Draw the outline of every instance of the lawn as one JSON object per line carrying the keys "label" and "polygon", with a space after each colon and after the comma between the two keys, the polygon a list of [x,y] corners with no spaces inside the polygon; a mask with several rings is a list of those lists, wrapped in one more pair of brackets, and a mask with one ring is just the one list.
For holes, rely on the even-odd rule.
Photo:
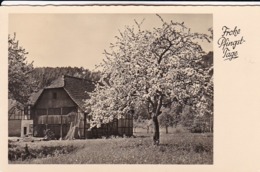
{"label": "lawn", "polygon": [[[33,142],[9,141],[9,163],[12,164],[213,164],[213,134],[199,134],[184,132],[172,132],[166,135],[162,130],[161,137],[161,142],[159,146],[152,145],[152,133],[139,132],[135,133],[136,137],[128,138],[91,139],[89,140],[74,140],[52,141],[37,141]],[[25,147],[27,143],[29,151],[32,155],[25,157]]]}

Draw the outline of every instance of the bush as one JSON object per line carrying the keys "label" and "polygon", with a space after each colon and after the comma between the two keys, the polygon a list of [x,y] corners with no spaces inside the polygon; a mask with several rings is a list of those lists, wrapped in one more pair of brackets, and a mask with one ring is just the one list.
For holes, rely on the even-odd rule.
{"label": "bush", "polygon": [[55,133],[49,129],[46,129],[44,133],[45,135],[44,140],[56,140]]}
{"label": "bush", "polygon": [[23,161],[27,159],[41,158],[53,156],[57,156],[63,154],[67,154],[75,150],[76,148],[71,145],[67,146],[59,146],[57,145],[53,146],[49,146],[31,147],[27,147],[27,145],[24,147],[18,145],[12,144],[9,146],[8,159],[11,161]]}

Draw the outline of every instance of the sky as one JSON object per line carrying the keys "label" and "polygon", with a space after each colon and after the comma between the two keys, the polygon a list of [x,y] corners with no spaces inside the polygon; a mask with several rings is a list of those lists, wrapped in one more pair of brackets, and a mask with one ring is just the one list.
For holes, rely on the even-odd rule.
{"label": "sky", "polygon": [[[104,57],[103,53],[105,49],[108,50],[109,44],[115,42],[115,36],[119,35],[119,30],[123,31],[126,25],[132,26],[135,25],[134,20],[141,22],[144,18],[144,22],[142,26],[143,29],[152,29],[155,27],[160,27],[162,23],[160,19],[154,14],[33,14],[27,13],[29,14],[9,14],[9,33],[11,36],[16,32],[16,39],[19,40],[19,44],[28,51],[27,59],[29,63],[33,61],[34,67],[64,67],[68,66],[75,67],[83,67],[91,70],[95,70],[95,66],[101,63]],[[183,22],[186,26],[191,28],[191,32],[208,33],[208,28],[213,27],[213,16],[210,14],[159,14],[166,21],[174,20],[173,21]],[[212,51],[213,47],[212,43],[208,43],[204,41],[201,45],[205,52]]]}

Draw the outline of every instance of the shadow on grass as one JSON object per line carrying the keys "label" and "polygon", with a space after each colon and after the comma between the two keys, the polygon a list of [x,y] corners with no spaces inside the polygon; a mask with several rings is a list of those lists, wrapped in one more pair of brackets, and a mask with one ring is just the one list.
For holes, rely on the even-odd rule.
{"label": "shadow on grass", "polygon": [[135,138],[148,138],[152,136],[147,135],[138,135],[140,136],[135,136]]}

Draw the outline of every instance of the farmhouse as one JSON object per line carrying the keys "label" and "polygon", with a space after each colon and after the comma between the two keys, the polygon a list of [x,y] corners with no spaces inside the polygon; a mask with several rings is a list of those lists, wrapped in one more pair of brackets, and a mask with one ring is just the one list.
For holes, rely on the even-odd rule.
{"label": "farmhouse", "polygon": [[33,121],[31,120],[30,119],[30,115],[29,117],[27,112],[25,115],[24,110],[24,106],[20,103],[14,100],[10,99],[8,101],[8,135],[11,136],[22,137],[26,135],[32,134],[33,125]]}
{"label": "farmhouse", "polygon": [[95,84],[91,81],[79,78],[68,76],[62,76],[56,80],[50,85],[32,96],[30,100],[30,104],[28,108],[28,112],[30,116],[33,121],[33,136],[38,137],[42,137],[45,135],[44,133],[47,129],[51,130],[54,134],[56,138],[60,138],[60,137],[69,139],[78,138],[93,138],[105,136],[116,135],[124,135],[131,136],[133,133],[133,120],[131,115],[127,115],[127,117],[123,119],[114,119],[114,121],[108,124],[104,124],[99,128],[90,128],[90,118],[85,111],[84,104],[84,100],[88,99],[90,98],[90,94],[95,88]]}

